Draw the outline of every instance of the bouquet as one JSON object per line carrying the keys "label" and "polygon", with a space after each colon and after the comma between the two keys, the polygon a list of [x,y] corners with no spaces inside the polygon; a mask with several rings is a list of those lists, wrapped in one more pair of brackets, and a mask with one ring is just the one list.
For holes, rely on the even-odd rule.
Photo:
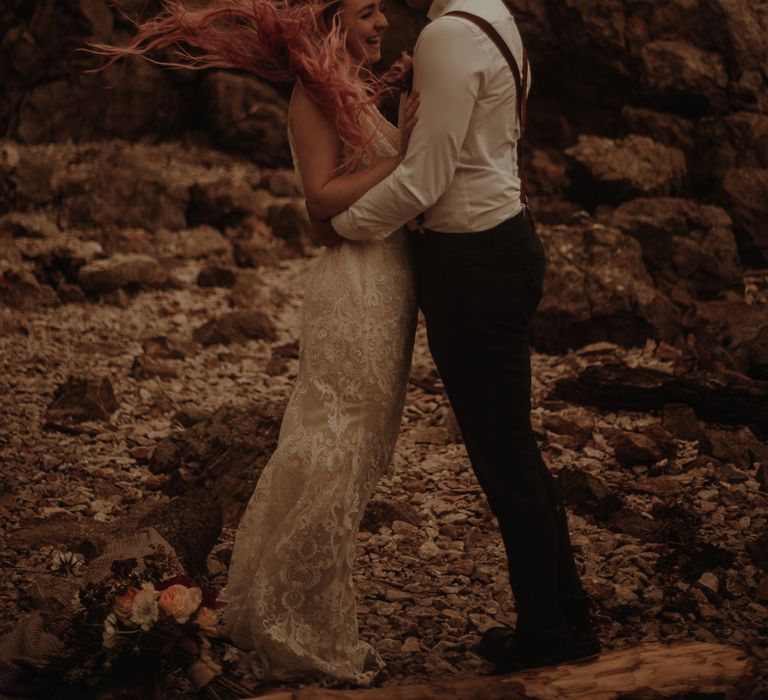
{"label": "bouquet", "polygon": [[401,55],[381,77],[381,80],[389,86],[394,91],[407,93],[411,91],[413,76],[413,60],[409,53],[404,51]]}
{"label": "bouquet", "polygon": [[96,582],[88,583],[76,592],[73,601],[75,613],[59,631],[66,652],[46,660],[45,666],[36,668],[36,682],[42,691],[55,688],[58,697],[65,697],[64,688],[68,690],[66,697],[83,697],[79,692],[85,688],[100,689],[127,676],[136,681],[155,682],[176,672],[184,672],[196,690],[204,697],[213,699],[247,697],[251,695],[247,688],[224,676],[221,668],[210,656],[210,637],[215,636],[220,610],[226,604],[217,599],[217,591],[186,575],[173,574],[173,563],[162,549],[155,545],[149,554],[142,557],[142,566],[136,558],[112,561],[110,576]]}

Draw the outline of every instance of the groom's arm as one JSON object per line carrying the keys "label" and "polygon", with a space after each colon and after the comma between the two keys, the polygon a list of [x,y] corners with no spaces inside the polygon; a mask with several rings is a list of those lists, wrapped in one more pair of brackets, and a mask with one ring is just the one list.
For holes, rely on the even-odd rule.
{"label": "groom's arm", "polygon": [[413,132],[405,159],[393,173],[361,197],[347,210],[332,219],[333,229],[343,237],[356,240],[382,239],[433,206],[444,193],[452,181],[483,77],[483,70],[488,58],[482,43],[477,41],[474,28],[460,21],[448,18],[437,20],[425,29],[416,46],[414,54],[414,86],[422,95],[418,122]]}

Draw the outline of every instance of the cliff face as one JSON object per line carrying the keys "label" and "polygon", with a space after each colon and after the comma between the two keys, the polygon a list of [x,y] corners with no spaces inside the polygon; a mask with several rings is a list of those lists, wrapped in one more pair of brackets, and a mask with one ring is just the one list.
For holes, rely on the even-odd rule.
{"label": "cliff face", "polygon": [[[591,210],[602,205],[618,205],[637,196],[678,196],[720,204],[732,217],[741,255],[748,263],[762,265],[768,260],[768,137],[768,1],[756,0],[510,0],[532,57],[534,84],[530,105],[529,136],[534,149],[529,164],[537,193],[549,200],[561,196]],[[214,72],[205,74],[166,70],[138,60],[96,76],[82,73],[95,58],[75,50],[89,41],[124,42],[131,26],[103,0],[9,0],[0,9],[2,48],[0,55],[0,134],[25,143],[106,138],[171,138],[191,129],[212,145],[241,151],[263,165],[289,165],[284,133],[285,104],[281,94],[246,76]],[[388,8],[391,25],[385,53],[385,63],[412,46],[424,18],[397,1]],[[156,12],[158,1],[118,0],[117,8],[132,15]]]}

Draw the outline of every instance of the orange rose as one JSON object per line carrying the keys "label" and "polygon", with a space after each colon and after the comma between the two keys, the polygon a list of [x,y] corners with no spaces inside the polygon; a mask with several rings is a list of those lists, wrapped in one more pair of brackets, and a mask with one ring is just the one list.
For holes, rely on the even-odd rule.
{"label": "orange rose", "polygon": [[129,589],[123,594],[117,597],[114,604],[113,609],[117,617],[122,621],[128,623],[131,619],[131,614],[134,600],[139,592],[137,588],[129,587]]}
{"label": "orange rose", "polygon": [[215,611],[208,607],[203,606],[200,609],[194,621],[195,623],[202,632],[209,635],[215,635],[218,621],[218,615]]}
{"label": "orange rose", "polygon": [[200,588],[196,587],[189,588],[180,584],[174,584],[161,591],[158,601],[160,608],[173,617],[178,623],[183,624],[187,622],[190,617],[198,608],[202,601],[202,592]]}

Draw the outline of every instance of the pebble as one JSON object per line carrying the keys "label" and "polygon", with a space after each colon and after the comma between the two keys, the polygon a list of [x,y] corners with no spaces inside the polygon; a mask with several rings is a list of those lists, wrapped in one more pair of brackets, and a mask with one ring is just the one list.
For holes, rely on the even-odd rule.
{"label": "pebble", "polygon": [[421,651],[421,645],[418,639],[414,637],[407,637],[405,641],[400,649],[401,653],[408,654],[416,653]]}
{"label": "pebble", "polygon": [[709,572],[704,572],[698,580],[698,583],[705,588],[715,593],[719,591],[720,584],[719,583],[719,579],[713,573]]}
{"label": "pebble", "polygon": [[434,542],[430,540],[426,541],[428,542],[423,543],[420,547],[418,551],[419,557],[425,560],[432,560],[440,554],[440,550]]}

